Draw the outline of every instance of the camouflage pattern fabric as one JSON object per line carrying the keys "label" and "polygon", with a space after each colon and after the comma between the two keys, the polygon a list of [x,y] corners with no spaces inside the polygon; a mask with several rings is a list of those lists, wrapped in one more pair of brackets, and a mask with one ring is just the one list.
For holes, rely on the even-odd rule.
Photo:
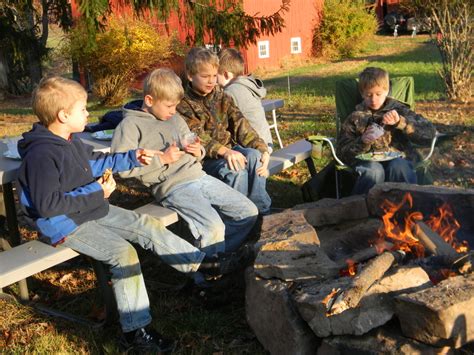
{"label": "camouflage pattern fabric", "polygon": [[267,151],[267,147],[265,143],[258,135],[234,103],[232,98],[226,94],[217,86],[211,93],[204,97],[196,93],[189,85],[185,92],[185,96],[176,109],[186,121],[191,131],[196,133],[201,138],[201,144],[206,148],[206,156],[214,159],[219,158],[217,151],[223,146],[230,148],[238,144],[244,147],[256,149],[263,153]]}
{"label": "camouflage pattern fabric", "polygon": [[[363,102],[356,106],[356,110],[348,116],[342,126],[340,136],[337,145],[338,155],[342,161],[349,165],[353,165],[357,162],[355,157],[359,154],[374,151],[393,151],[404,152],[409,160],[416,160],[418,156],[414,148],[413,144],[420,145],[428,145],[435,136],[436,131],[432,123],[422,116],[410,110],[409,106],[399,101],[392,98],[387,98],[382,108],[373,113]],[[371,123],[376,123],[381,124],[384,114],[391,110],[396,110],[400,117],[400,122],[395,126],[391,126],[385,125],[385,134],[373,142],[368,144],[363,143],[361,137],[364,132]]]}

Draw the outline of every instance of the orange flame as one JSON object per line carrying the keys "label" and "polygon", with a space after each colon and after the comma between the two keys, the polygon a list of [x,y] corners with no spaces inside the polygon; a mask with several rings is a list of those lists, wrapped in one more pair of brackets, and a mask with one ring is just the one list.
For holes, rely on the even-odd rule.
{"label": "orange flame", "polygon": [[455,218],[451,208],[446,202],[440,207],[438,209],[438,214],[430,216],[426,223],[432,230],[436,232],[449,244],[459,253],[467,252],[469,248],[467,241],[458,242],[455,235],[460,228],[460,224]]}
{"label": "orange flame", "polygon": [[418,257],[424,257],[424,247],[413,234],[413,227],[416,222],[423,219],[423,215],[419,212],[406,213],[401,224],[398,219],[398,213],[403,206],[407,203],[409,208],[412,208],[413,204],[412,194],[406,193],[403,197],[402,201],[398,204],[387,200],[384,201],[381,206],[385,213],[382,217],[383,225],[378,231],[379,237],[383,239],[387,237],[393,240],[395,243],[394,249],[398,249],[415,254]]}
{"label": "orange flame", "polygon": [[356,275],[357,271],[357,265],[354,260],[350,259],[346,259],[347,267],[339,271],[340,276],[348,276],[353,277]]}
{"label": "orange flame", "polygon": [[337,295],[340,290],[339,288],[337,289],[333,288],[331,292],[322,300],[322,305],[323,303],[326,308],[329,302],[333,297]]}

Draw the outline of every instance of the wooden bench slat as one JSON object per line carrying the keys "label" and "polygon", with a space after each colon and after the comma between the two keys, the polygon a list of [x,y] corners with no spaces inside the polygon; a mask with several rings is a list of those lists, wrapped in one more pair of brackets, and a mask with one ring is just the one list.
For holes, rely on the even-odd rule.
{"label": "wooden bench slat", "polygon": [[68,260],[79,255],[78,253],[69,248],[59,246],[53,247],[40,241],[34,240],[0,253],[0,288],[7,286],[20,280]]}
{"label": "wooden bench slat", "polygon": [[178,214],[174,211],[170,209],[161,206],[155,202],[151,202],[134,210],[136,212],[142,214],[147,214],[154,217],[162,222],[166,226],[170,225],[178,221]]}
{"label": "wooden bench slat", "polygon": [[273,152],[270,158],[269,167],[270,175],[276,174],[290,167],[295,164],[300,162],[310,157],[311,156],[312,144],[304,139],[303,139],[281,149]]}

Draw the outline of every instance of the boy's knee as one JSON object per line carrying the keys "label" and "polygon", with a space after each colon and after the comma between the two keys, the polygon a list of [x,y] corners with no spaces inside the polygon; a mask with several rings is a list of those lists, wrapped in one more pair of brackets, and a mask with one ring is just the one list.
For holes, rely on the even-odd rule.
{"label": "boy's knee", "polygon": [[247,160],[247,162],[251,165],[260,163],[261,157],[261,152],[255,149],[249,148],[245,150],[245,156]]}
{"label": "boy's knee", "polygon": [[126,242],[118,249],[114,251],[116,255],[115,258],[118,264],[122,266],[126,265],[131,267],[132,266],[139,264],[139,260],[137,252],[135,248],[130,243]]}
{"label": "boy's knee", "polygon": [[374,162],[365,162],[365,163],[357,167],[356,170],[360,175],[363,178],[372,180],[375,183],[379,183],[384,182],[385,178],[385,171],[383,167],[380,163]]}

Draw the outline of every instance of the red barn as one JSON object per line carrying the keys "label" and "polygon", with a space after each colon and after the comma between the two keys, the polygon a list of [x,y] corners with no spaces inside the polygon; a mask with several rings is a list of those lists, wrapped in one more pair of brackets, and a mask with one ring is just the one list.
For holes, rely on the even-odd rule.
{"label": "red barn", "polygon": [[[256,45],[251,45],[246,49],[241,50],[247,62],[247,69],[250,73],[257,68],[263,68],[278,67],[285,61],[300,58],[310,57],[312,50],[312,36],[314,27],[319,23],[319,14],[322,9],[324,0],[291,0],[289,11],[283,14],[285,25],[283,31],[272,36],[267,36],[259,38]],[[281,0],[243,0],[243,7],[245,12],[250,15],[262,16],[274,14],[281,7]],[[176,16],[171,16],[167,21],[168,28],[171,30],[177,30],[180,38],[184,43],[186,35],[186,29],[181,27]],[[123,6],[122,0],[111,0],[114,13],[130,13],[129,8]],[[73,14],[77,17],[78,13],[74,0],[70,3],[72,3]],[[155,22],[158,28],[165,25]]]}

